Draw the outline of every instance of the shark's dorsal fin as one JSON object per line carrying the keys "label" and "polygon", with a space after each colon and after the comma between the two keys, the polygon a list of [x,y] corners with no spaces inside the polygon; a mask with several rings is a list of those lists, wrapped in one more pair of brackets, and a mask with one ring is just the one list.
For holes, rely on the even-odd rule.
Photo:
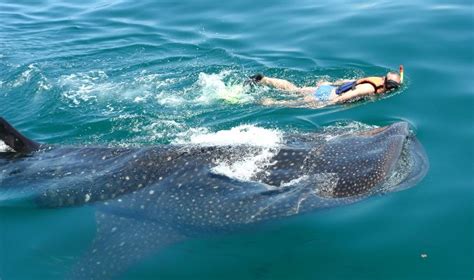
{"label": "shark's dorsal fin", "polygon": [[7,122],[4,118],[0,117],[0,138],[5,144],[18,153],[28,153],[33,152],[39,149],[40,144],[34,141],[29,139],[23,135]]}

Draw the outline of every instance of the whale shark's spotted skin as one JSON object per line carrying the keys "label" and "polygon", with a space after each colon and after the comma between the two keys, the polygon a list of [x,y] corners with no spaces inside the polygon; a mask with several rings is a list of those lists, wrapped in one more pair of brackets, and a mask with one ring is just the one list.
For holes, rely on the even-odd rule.
{"label": "whale shark's spotted skin", "polygon": [[428,164],[423,150],[410,132],[406,123],[396,123],[389,126],[327,139],[317,135],[296,135],[276,151],[269,164],[247,181],[236,180],[212,171],[218,162],[235,160],[239,155],[258,152],[261,147],[242,146],[218,146],[172,145],[140,148],[68,147],[44,147],[30,154],[0,153],[0,205],[19,198],[42,207],[62,207],[95,204],[97,211],[97,233],[93,246],[79,262],[70,278],[85,279],[99,279],[112,278],[135,262],[169,244],[192,237],[236,230],[246,225],[297,214],[317,209],[355,202],[372,195],[408,187],[417,183],[426,173]]}

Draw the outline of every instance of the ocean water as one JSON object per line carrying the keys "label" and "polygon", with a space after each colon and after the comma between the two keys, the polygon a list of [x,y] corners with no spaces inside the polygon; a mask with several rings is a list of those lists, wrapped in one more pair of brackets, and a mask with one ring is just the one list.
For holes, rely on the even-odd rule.
{"label": "ocean water", "polygon": [[[272,145],[273,137],[286,133],[314,131],[343,122],[383,125],[402,120],[409,122],[426,150],[431,166],[426,178],[413,188],[349,205],[284,219],[232,234],[191,240],[168,247],[128,269],[119,279],[471,279],[474,275],[473,189],[474,91],[472,80],[474,73],[474,9],[471,1],[358,1],[338,0],[325,3],[305,0],[285,1],[141,1],[119,0],[62,2],[53,0],[15,1],[0,0],[0,114],[30,138],[49,144],[133,146],[176,143],[234,141]],[[95,234],[94,212],[91,208],[42,209],[15,207],[0,207],[0,279],[64,279],[74,262],[90,244]],[[321,79],[331,80],[381,74],[390,69],[397,70],[399,63],[405,66],[406,85],[396,95],[347,106],[325,109],[266,107],[259,105],[260,98],[282,95],[277,91],[260,87],[250,92],[242,84],[246,76],[257,72],[291,80],[301,85],[310,85]],[[248,170],[238,169],[238,176],[248,176]],[[227,96],[235,97],[239,102],[225,101]]]}

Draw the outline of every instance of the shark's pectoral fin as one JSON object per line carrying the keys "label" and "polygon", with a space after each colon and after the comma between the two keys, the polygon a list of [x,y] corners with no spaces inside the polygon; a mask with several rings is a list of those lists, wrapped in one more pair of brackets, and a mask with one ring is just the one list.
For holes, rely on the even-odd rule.
{"label": "shark's pectoral fin", "polygon": [[113,279],[134,264],[159,251],[160,249],[185,239],[185,237],[179,234],[169,227],[164,226],[157,221],[138,219],[133,218],[129,215],[126,217],[108,212],[97,212],[96,216],[97,224],[97,231],[96,236],[90,249],[84,254],[73,268],[68,279]]}

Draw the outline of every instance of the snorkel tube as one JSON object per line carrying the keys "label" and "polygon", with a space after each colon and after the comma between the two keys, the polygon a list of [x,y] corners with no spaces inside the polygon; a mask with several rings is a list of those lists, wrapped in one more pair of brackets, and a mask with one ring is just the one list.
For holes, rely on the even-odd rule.
{"label": "snorkel tube", "polygon": [[400,65],[399,68],[400,79],[400,83],[403,83],[404,79],[404,69],[403,65]]}

